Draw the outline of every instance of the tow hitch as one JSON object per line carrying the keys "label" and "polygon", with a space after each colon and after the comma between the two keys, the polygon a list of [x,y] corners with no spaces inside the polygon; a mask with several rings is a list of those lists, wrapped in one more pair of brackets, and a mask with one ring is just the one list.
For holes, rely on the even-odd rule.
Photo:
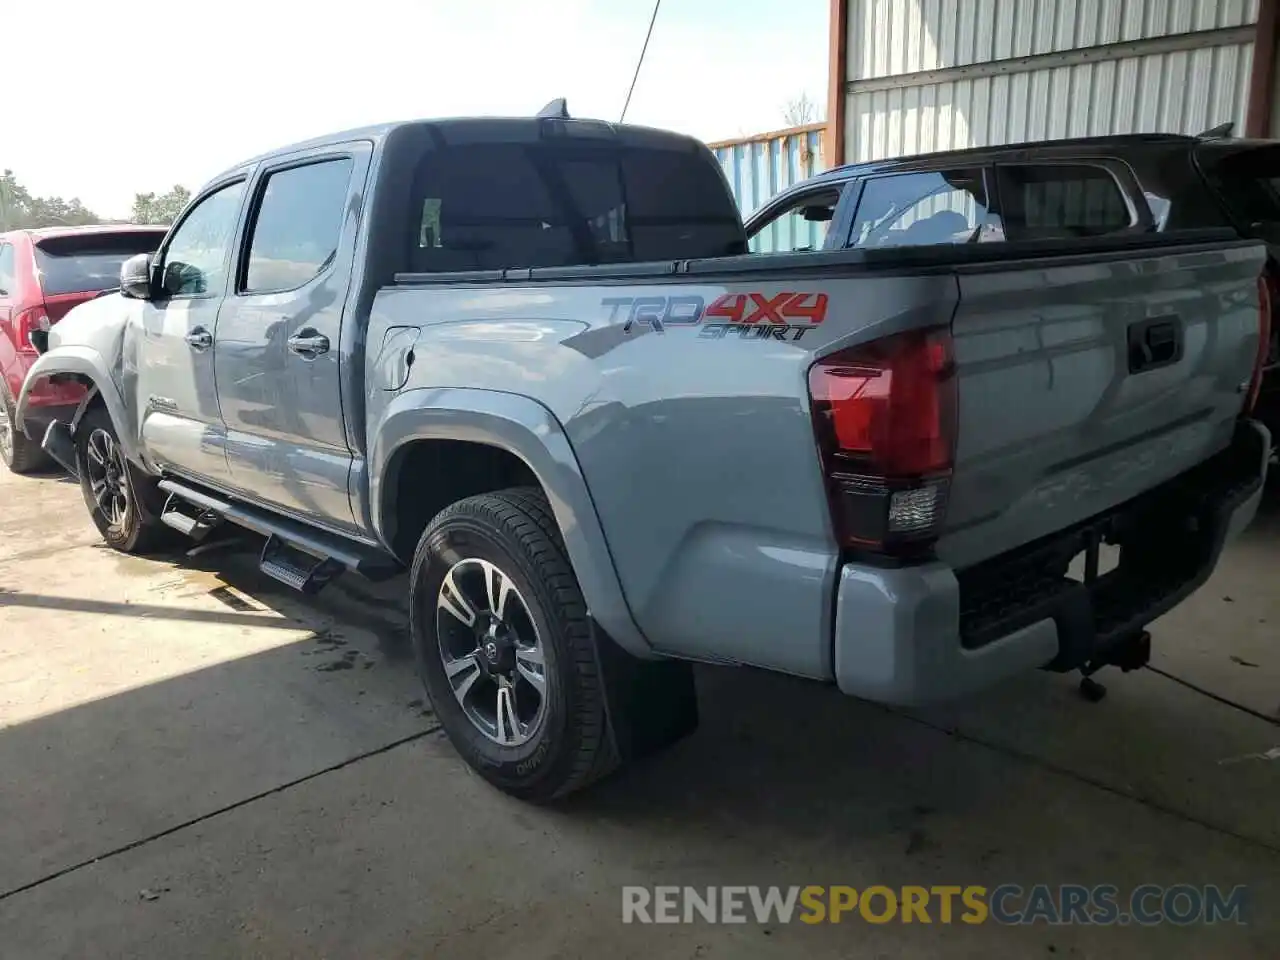
{"label": "tow hitch", "polygon": [[1098,702],[1104,698],[1107,691],[1104,685],[1093,679],[1093,674],[1107,666],[1118,666],[1125,673],[1147,666],[1150,658],[1151,638],[1149,631],[1141,630],[1122,638],[1111,645],[1099,656],[1091,659],[1081,668],[1082,678],[1080,682],[1079,691],[1082,697],[1089,702]]}

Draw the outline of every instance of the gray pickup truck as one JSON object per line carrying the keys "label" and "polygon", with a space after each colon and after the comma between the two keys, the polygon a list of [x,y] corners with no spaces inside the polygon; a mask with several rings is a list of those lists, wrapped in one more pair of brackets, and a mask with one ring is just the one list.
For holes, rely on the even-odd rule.
{"label": "gray pickup truck", "polygon": [[1038,223],[1069,207],[1113,215],[1104,186],[1123,173],[1096,145],[1024,194],[995,193],[987,164],[941,169],[928,197],[861,183],[815,219],[859,230],[859,248],[756,254],[710,151],[685,136],[569,118],[555,109],[531,119],[408,122],[336,135],[277,151],[225,172],[197,194],[156,253],[125,264],[120,292],[76,309],[54,329],[17,406],[43,378],[74,379],[91,387],[83,407],[45,432],[42,446],[78,474],[88,507],[107,544],[122,551],[154,550],[174,530],[195,538],[226,522],[264,533],[263,571],[307,592],[349,569],[376,578],[408,568],[413,641],[428,696],[462,758],[501,789],[530,800],[560,797],[696,726],[691,660],[751,665],[833,683],[850,695],[910,704],[974,691],[1023,670],[1135,666],[1146,652],[1146,625],[1205,581],[1227,539],[1255,514],[1270,440],[1244,413],[1259,364],[1264,248],[1224,228],[1153,231],[1125,194],[1125,229],[1038,236]]}

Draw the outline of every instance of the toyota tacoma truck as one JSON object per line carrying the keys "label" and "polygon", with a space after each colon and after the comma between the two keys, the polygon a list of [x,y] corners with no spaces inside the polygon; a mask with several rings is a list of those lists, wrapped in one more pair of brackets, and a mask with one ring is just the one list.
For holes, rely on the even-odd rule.
{"label": "toyota tacoma truck", "polygon": [[158,550],[171,532],[197,538],[228,522],[263,533],[262,571],[307,593],[349,570],[377,579],[407,569],[412,641],[430,702],[461,757],[500,789],[529,800],[558,798],[691,731],[697,720],[691,661],[749,665],[832,683],[849,695],[908,705],[968,693],[1025,670],[1134,666],[1145,651],[1147,625],[1207,579],[1227,538],[1253,518],[1266,468],[1268,432],[1247,418],[1269,317],[1263,246],[1225,227],[1155,226],[1157,198],[1143,196],[1111,140],[1067,144],[1051,162],[934,159],[909,175],[861,176],[798,218],[860,241],[820,251],[754,253],[723,175],[705,146],[671,133],[577,119],[555,105],[533,118],[405,122],[326,137],[253,159],[216,178],[196,195],[156,252],[125,263],[120,292],[79,307],[53,329],[23,388],[16,417],[45,380],[83,383],[87,401],[43,432],[42,447],[77,473],[92,520],[115,550]]}

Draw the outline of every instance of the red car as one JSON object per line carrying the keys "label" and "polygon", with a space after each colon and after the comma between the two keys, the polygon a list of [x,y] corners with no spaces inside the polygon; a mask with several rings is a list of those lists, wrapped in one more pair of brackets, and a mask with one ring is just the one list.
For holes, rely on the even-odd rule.
{"label": "red car", "polygon": [[0,234],[0,460],[14,472],[23,473],[48,463],[38,441],[50,419],[67,418],[84,397],[84,387],[73,383],[43,384],[32,395],[30,403],[35,420],[27,416],[27,435],[13,428],[13,409],[28,370],[38,355],[31,334],[46,331],[73,307],[119,285],[120,265],[133,254],[155,252],[167,229],[163,227],[115,225],[18,230]]}

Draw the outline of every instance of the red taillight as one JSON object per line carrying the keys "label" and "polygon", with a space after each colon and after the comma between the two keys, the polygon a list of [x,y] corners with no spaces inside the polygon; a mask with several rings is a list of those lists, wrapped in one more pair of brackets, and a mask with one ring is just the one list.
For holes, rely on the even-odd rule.
{"label": "red taillight", "polygon": [[954,454],[956,409],[956,380],[949,329],[939,329],[899,334],[839,352],[816,362],[809,371],[809,388],[835,525],[842,543],[897,553],[904,549],[917,553],[935,539],[942,519]]}
{"label": "red taillight", "polygon": [[1261,390],[1265,370],[1270,360],[1273,309],[1280,300],[1280,281],[1269,265],[1258,278],[1259,305],[1259,343],[1255,365],[1243,411],[1246,416],[1252,412]]}
{"label": "red taillight", "polygon": [[16,343],[15,347],[18,352],[26,354],[34,354],[38,353],[31,339],[32,333],[39,331],[47,332],[50,328],[50,322],[43,306],[30,308],[17,314],[13,323]]}

